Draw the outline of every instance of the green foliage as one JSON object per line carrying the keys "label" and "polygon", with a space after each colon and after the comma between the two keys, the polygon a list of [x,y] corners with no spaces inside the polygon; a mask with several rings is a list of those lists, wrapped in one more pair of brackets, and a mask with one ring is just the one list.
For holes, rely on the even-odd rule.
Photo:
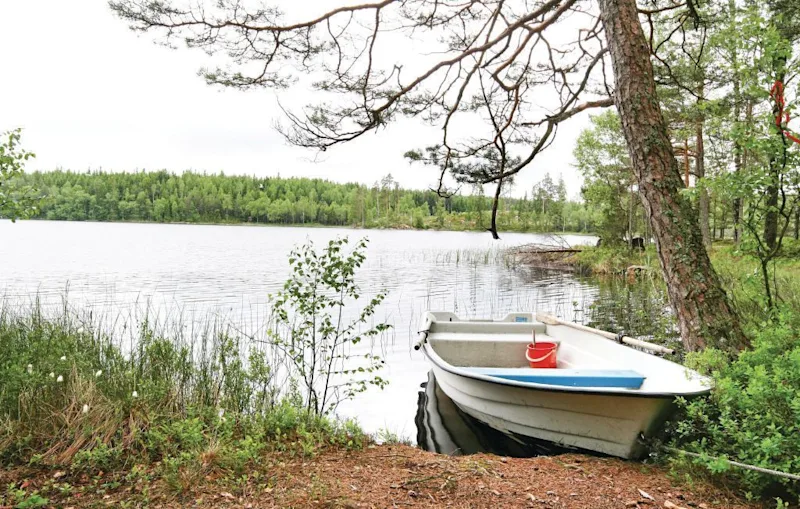
{"label": "green foliage", "polygon": [[[47,507],[50,503],[49,499],[43,497],[36,491],[29,493],[23,489],[9,489],[5,496],[6,502],[13,505],[14,509],[29,509]],[[2,502],[3,498],[0,498],[0,502]]]}
{"label": "green foliage", "polygon": [[[331,226],[441,228],[456,230],[481,230],[487,228],[491,199],[480,194],[470,195],[457,194],[444,199],[432,191],[401,190],[390,174],[372,186],[340,184],[318,179],[292,178],[264,178],[186,173],[175,175],[165,171],[133,173],[80,173],[54,171],[21,175],[20,182],[38,189],[42,201],[33,218],[57,220],[132,221],[214,223],[302,224]],[[581,203],[569,202],[556,185],[545,194],[539,193],[531,199],[504,199],[498,214],[498,225],[505,231],[592,231],[591,213]],[[552,205],[569,208],[570,213],[561,218]]]}
{"label": "green foliage", "polygon": [[582,194],[590,208],[596,215],[596,232],[608,244],[622,243],[636,234],[644,232],[645,224],[642,217],[640,200],[634,185],[635,179],[629,158],[627,146],[618,114],[612,110],[591,117],[591,127],[583,130],[579,135],[574,152],[577,167],[584,178]]}
{"label": "green foliage", "polygon": [[575,254],[574,263],[585,272],[597,275],[624,274],[629,266],[645,266],[656,272],[660,270],[657,254],[654,246],[647,246],[646,251],[632,250],[621,244],[612,245],[597,247],[586,246],[582,248],[580,252]]}
{"label": "green foliage", "polygon": [[[722,171],[707,184],[715,195],[726,201],[741,203],[741,234],[739,249],[760,261],[759,272],[767,306],[775,307],[780,300],[774,295],[779,291],[774,285],[776,257],[780,254],[783,240],[794,218],[796,233],[800,227],[800,218],[797,214],[800,179],[800,153],[792,142],[782,134],[785,118],[781,118],[781,128],[776,125],[776,97],[771,89],[772,83],[790,81],[788,77],[800,71],[800,60],[792,58],[793,39],[800,35],[793,27],[792,17],[797,15],[779,2],[770,2],[767,9],[761,4],[729,2],[721,11],[720,22],[715,25],[710,42],[721,58],[716,59],[726,83],[733,83],[725,98],[719,101],[714,112],[716,127],[721,131],[723,139],[732,148],[720,162]],[[785,113],[797,106],[797,94],[787,87],[783,96]],[[726,171],[732,161],[735,172]]]}
{"label": "green foliage", "polygon": [[124,451],[119,447],[112,447],[102,442],[98,442],[90,448],[85,448],[76,452],[72,460],[71,468],[75,471],[82,472],[107,471],[112,470],[120,464]]}
{"label": "green foliage", "polygon": [[356,271],[364,263],[367,239],[360,239],[350,252],[345,251],[349,242],[347,238],[339,238],[332,241],[319,253],[311,242],[292,250],[289,259],[291,275],[280,292],[272,298],[274,326],[267,336],[270,345],[277,347],[291,363],[293,374],[303,383],[304,403],[309,411],[320,415],[330,413],[342,399],[349,399],[371,386],[384,387],[388,382],[376,374],[384,365],[383,359],[371,351],[355,353],[352,348],[364,341],[373,341],[390,328],[387,323],[369,324],[376,309],[385,298],[385,293],[378,293],[364,305],[352,320],[348,320],[344,309],[347,302],[356,303],[360,299],[361,290],[355,279]]}
{"label": "green foliage", "polygon": [[33,189],[21,183],[25,163],[36,155],[20,148],[21,130],[17,129],[0,134],[0,218],[6,218],[14,221],[19,218],[25,218],[32,214],[36,211],[36,203],[33,197]]}
{"label": "green foliage", "polygon": [[686,360],[689,366],[714,377],[716,386],[709,397],[680,402],[684,414],[674,428],[674,446],[701,454],[702,459],[677,458],[678,464],[692,462],[704,466],[710,473],[724,481],[738,484],[754,496],[760,497],[787,494],[796,500],[800,497],[800,490],[794,481],[751,471],[730,467],[727,459],[790,473],[800,472],[800,334],[800,317],[794,309],[788,309],[781,313],[776,321],[754,325],[751,330],[752,349],[740,353],[732,360],[723,352],[713,349],[690,355]]}

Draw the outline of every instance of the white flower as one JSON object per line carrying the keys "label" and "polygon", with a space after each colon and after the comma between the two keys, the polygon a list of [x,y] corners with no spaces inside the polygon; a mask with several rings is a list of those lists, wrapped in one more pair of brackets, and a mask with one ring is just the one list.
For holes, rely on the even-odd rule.
{"label": "white flower", "polygon": [[56,380],[59,384],[60,383],[64,381],[64,379],[62,375],[59,375]]}
{"label": "white flower", "polygon": [[132,393],[132,397],[134,398],[138,398],[138,393],[135,389]]}
{"label": "white flower", "polygon": [[103,371],[102,370],[98,370],[95,374],[95,377],[98,378],[102,375]]}
{"label": "white flower", "polygon": [[28,364],[27,367],[27,373],[30,374],[33,372],[33,368],[32,364]]}
{"label": "white flower", "polygon": [[62,361],[66,361],[66,356],[63,356],[59,359]]}
{"label": "white flower", "polygon": [[224,416],[225,410],[221,408],[218,411],[218,416],[220,419],[224,419]]}
{"label": "white flower", "polygon": [[55,378],[55,373],[53,372],[52,371],[49,375],[50,378]]}
{"label": "white flower", "polygon": [[87,414],[89,411],[89,406],[88,404],[84,404],[82,409],[82,413],[85,414]]}

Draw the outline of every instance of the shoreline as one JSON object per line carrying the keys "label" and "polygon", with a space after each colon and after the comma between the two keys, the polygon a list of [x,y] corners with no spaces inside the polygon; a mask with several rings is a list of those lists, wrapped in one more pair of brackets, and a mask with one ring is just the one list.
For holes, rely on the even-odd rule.
{"label": "shoreline", "polygon": [[[327,229],[370,230],[393,231],[426,231],[445,232],[490,233],[485,229],[464,229],[428,228],[417,228],[407,225],[398,225],[382,227],[364,227],[356,225],[328,225],[316,223],[268,223],[246,222],[173,222],[141,221],[135,220],[127,221],[76,220],[37,218],[28,218],[26,219],[18,219],[17,222],[28,222],[79,223],[102,224],[129,224],[162,225],[215,226],[260,227]],[[503,233],[519,234],[565,236],[596,237],[596,234],[588,232],[548,232],[513,230],[501,231],[500,230],[501,239]],[[8,221],[5,219],[0,217],[0,221]]]}
{"label": "shoreline", "polygon": [[166,507],[234,507],[257,508],[288,507],[488,507],[544,507],[574,509],[590,507],[600,509],[663,507],[682,509],[690,507],[729,509],[755,509],[763,505],[737,498],[723,488],[715,488],[699,479],[690,484],[676,480],[661,466],[621,460],[570,454],[529,458],[511,458],[482,454],[467,456],[447,456],[400,444],[371,445],[357,451],[331,447],[308,454],[266,453],[243,475],[233,478],[209,465],[199,465],[197,471],[179,470],[175,478],[157,474],[150,465],[132,465],[124,470],[77,473],[68,468],[26,467],[0,471],[0,483],[9,488],[4,497],[0,494],[0,507],[11,507],[34,494],[47,500],[46,505],[69,507],[123,504]]}

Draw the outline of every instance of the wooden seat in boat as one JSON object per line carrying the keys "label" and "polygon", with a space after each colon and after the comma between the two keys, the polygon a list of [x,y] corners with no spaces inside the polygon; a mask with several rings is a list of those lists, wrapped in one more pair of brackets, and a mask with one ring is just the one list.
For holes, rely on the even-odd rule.
{"label": "wooden seat in boat", "polygon": [[640,388],[646,378],[633,370],[607,369],[557,369],[472,367],[467,367],[466,369],[478,374],[510,380],[533,383],[564,386],[581,387],[606,387],[636,389]]}

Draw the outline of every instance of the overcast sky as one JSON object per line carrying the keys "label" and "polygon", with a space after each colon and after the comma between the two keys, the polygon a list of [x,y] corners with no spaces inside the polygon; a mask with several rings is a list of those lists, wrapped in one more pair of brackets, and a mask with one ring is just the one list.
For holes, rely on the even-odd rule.
{"label": "overcast sky", "polygon": [[[204,54],[185,49],[173,50],[153,44],[151,35],[136,35],[109,11],[106,0],[0,0],[0,70],[0,131],[18,127],[24,128],[24,146],[38,155],[26,169],[47,171],[58,167],[79,171],[98,169],[121,171],[166,169],[177,173],[187,170],[268,176],[295,176],[318,177],[341,182],[355,181],[370,184],[390,172],[403,187],[424,188],[436,185],[435,169],[409,165],[402,156],[405,151],[434,143],[438,132],[414,120],[403,120],[382,131],[320,155],[314,151],[288,146],[272,126],[280,118],[275,91],[240,92],[208,87],[196,72],[206,62]],[[573,167],[572,151],[579,131],[589,122],[586,114],[562,125],[555,143],[517,178],[514,195],[521,195],[549,171],[555,180],[562,173],[571,196],[578,196],[581,179]]]}

